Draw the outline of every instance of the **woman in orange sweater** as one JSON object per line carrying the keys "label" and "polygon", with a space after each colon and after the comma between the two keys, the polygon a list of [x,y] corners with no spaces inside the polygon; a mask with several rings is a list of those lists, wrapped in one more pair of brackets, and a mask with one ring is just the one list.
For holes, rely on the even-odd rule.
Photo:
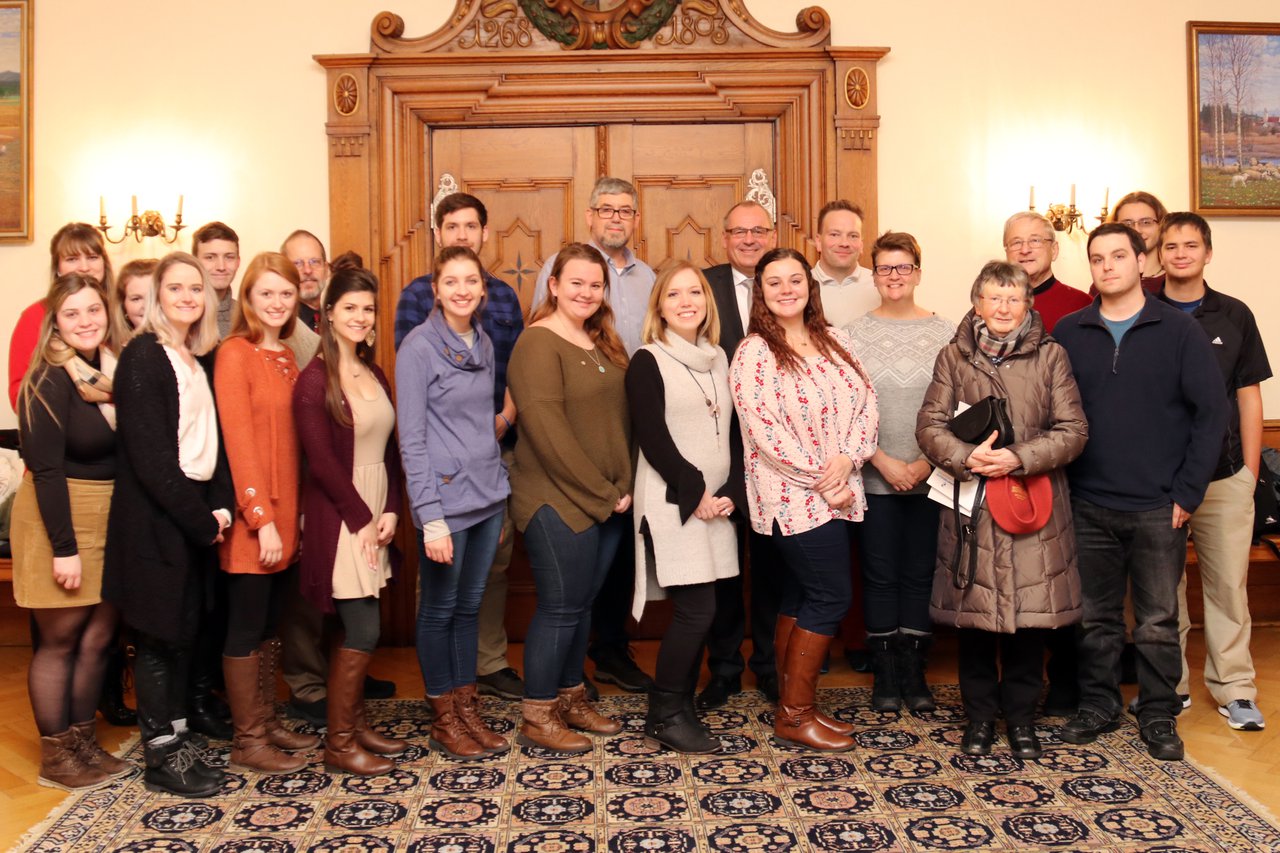
{"label": "woman in orange sweater", "polygon": [[299,549],[299,447],[290,402],[299,371],[292,352],[280,340],[292,333],[297,314],[299,277],[294,265],[279,253],[261,253],[252,260],[243,277],[239,297],[240,310],[230,333],[218,350],[214,383],[224,443],[236,493],[236,516],[220,548],[221,569],[228,574],[229,622],[223,653],[223,667],[234,732],[230,763],[233,768],[270,773],[294,772],[306,766],[305,758],[282,751],[308,749],[319,745],[318,738],[289,731],[278,722],[275,712],[275,687],[280,644],[275,635],[280,599]]}

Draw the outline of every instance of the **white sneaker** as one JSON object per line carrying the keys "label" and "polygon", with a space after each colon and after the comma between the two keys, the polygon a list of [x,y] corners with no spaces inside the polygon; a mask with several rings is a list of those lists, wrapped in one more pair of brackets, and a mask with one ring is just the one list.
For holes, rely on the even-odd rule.
{"label": "white sneaker", "polygon": [[1234,730],[1259,731],[1265,728],[1264,717],[1253,701],[1245,699],[1238,699],[1218,708],[1219,713],[1227,718],[1229,726]]}

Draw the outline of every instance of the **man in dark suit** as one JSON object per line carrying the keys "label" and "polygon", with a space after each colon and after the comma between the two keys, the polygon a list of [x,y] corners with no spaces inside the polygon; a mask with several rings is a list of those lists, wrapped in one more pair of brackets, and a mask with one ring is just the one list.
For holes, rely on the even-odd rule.
{"label": "man in dark suit", "polygon": [[[723,706],[730,696],[741,691],[741,675],[745,663],[740,648],[746,632],[745,579],[751,569],[750,621],[753,649],[749,662],[759,688],[772,702],[778,699],[778,684],[774,657],[773,638],[781,589],[774,573],[777,562],[770,538],[754,533],[745,519],[739,518],[739,576],[716,582],[717,611],[707,642],[711,680],[697,698],[698,706],[705,709]],[[776,246],[776,231],[767,210],[754,201],[741,202],[730,209],[724,220],[724,246],[730,262],[703,270],[713,293],[720,320],[720,345],[730,360],[748,328],[751,292],[756,265],[762,255]]]}

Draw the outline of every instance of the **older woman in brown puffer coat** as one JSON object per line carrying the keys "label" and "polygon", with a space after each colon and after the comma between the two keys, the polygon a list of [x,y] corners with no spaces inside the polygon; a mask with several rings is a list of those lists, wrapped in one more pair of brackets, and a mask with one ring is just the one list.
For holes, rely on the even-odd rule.
{"label": "older woman in brown puffer coat", "polygon": [[[938,555],[929,612],[934,621],[959,628],[959,676],[962,699],[969,721],[960,749],[971,755],[989,754],[995,735],[995,718],[1003,710],[1010,748],[1017,757],[1038,758],[1042,751],[1032,723],[1041,688],[1046,630],[1075,624],[1081,617],[1081,594],[1065,466],[1082,453],[1089,431],[1066,351],[1046,333],[1039,315],[1031,309],[1033,297],[1025,271],[1015,265],[993,261],[984,267],[970,291],[974,309],[961,321],[954,340],[940,352],[917,422],[916,438],[929,460],[956,477],[1048,474],[1053,488],[1052,514],[1045,525],[1035,532],[1013,535],[998,527],[985,506],[977,512],[976,535],[965,543],[960,565],[967,568],[975,541],[979,554],[972,584],[958,589],[953,569],[957,537],[955,513],[944,509],[940,521]],[[959,403],[977,404],[989,395],[1007,400],[1015,442],[993,450],[994,434],[978,445],[963,442],[947,427]]]}

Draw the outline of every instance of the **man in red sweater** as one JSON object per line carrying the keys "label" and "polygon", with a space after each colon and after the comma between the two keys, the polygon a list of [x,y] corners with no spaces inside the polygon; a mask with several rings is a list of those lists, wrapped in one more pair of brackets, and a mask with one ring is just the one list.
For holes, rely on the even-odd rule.
{"label": "man in red sweater", "polygon": [[1003,241],[1007,261],[1021,266],[1029,277],[1034,297],[1034,309],[1039,312],[1047,332],[1051,333],[1060,318],[1090,304],[1091,300],[1088,294],[1057,281],[1052,271],[1052,264],[1059,252],[1054,229],[1048,219],[1033,211],[1022,211],[1011,216],[1005,223]]}

